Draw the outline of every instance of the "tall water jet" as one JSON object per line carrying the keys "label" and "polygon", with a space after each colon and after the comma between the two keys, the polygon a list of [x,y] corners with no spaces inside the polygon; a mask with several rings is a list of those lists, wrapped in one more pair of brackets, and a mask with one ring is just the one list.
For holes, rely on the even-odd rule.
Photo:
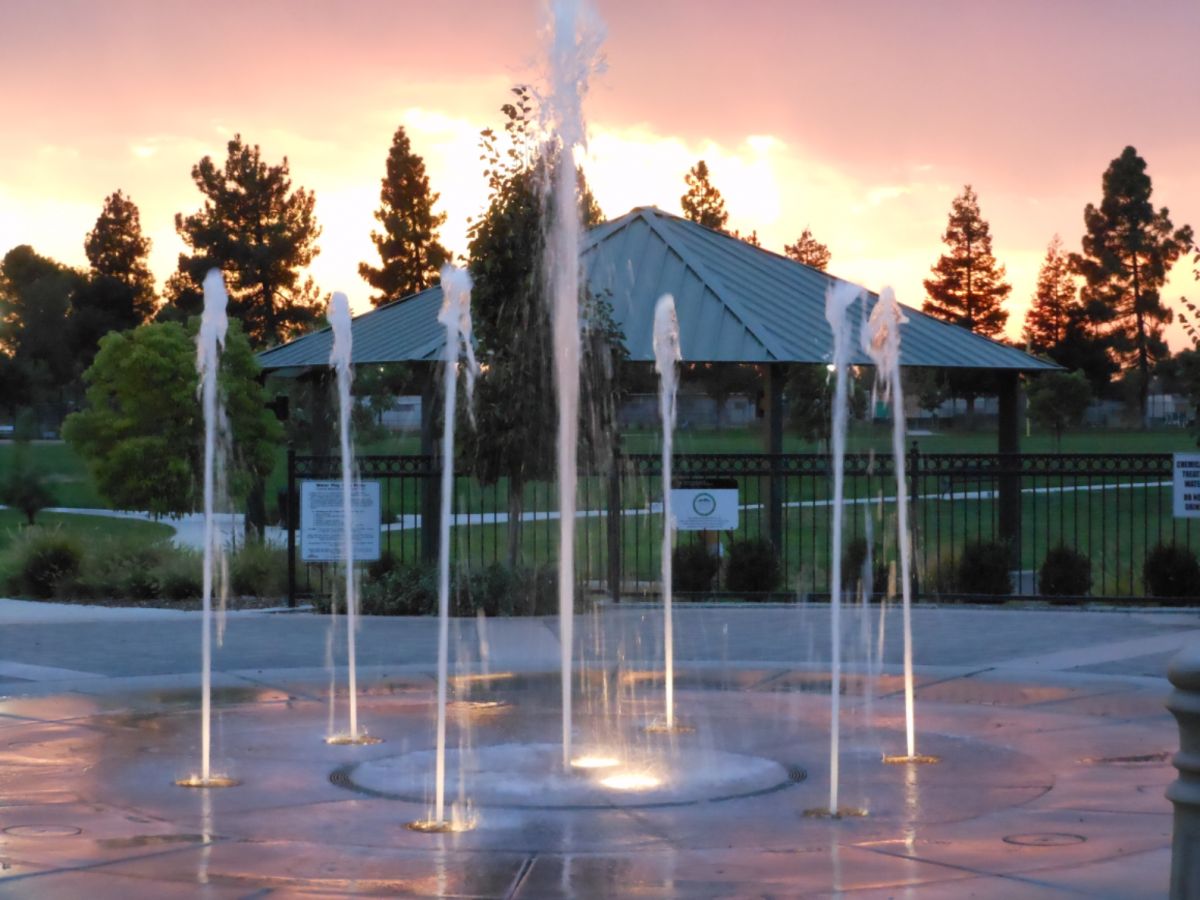
{"label": "tall water jet", "polygon": [[327,314],[333,331],[333,345],[329,362],[336,372],[339,398],[339,416],[342,481],[342,515],[343,523],[342,552],[345,575],[345,589],[348,645],[349,743],[360,742],[357,721],[356,648],[356,589],[354,575],[353,518],[353,470],[354,462],[350,434],[352,399],[350,393],[353,376],[351,364],[352,348],[352,318],[347,297],[344,293],[336,292],[332,297]]}
{"label": "tall water jet", "polygon": [[445,827],[444,808],[445,780],[447,679],[448,675],[450,543],[454,468],[455,426],[459,359],[464,353],[467,358],[465,377],[469,409],[477,368],[472,341],[472,326],[470,308],[471,279],[466,271],[447,265],[440,270],[444,301],[438,318],[446,330],[444,354],[444,424],[442,466],[439,568],[439,620],[435,794],[435,813],[432,825],[438,829]]}
{"label": "tall water jet", "polygon": [[658,300],[655,311],[653,341],[656,369],[660,375],[660,411],[662,422],[663,537],[661,556],[661,571],[664,609],[664,634],[666,731],[674,732],[673,676],[672,535],[674,524],[671,493],[673,460],[673,432],[676,424],[677,366],[681,359],[678,323],[672,294],[665,294]]}
{"label": "tall water jet", "polygon": [[844,463],[848,408],[847,393],[851,346],[849,330],[850,322],[847,312],[850,305],[861,296],[862,290],[853,284],[838,282],[827,290],[825,313],[833,334],[832,363],[834,367],[835,383],[834,403],[832,413],[832,445],[834,476],[831,547],[832,563],[831,586],[831,726],[830,749],[830,794],[829,815],[840,815],[838,803],[840,746],[841,624],[843,495],[844,491]]}
{"label": "tall water jet", "polygon": [[549,186],[554,208],[547,211],[551,225],[546,240],[548,284],[553,312],[555,366],[558,406],[558,449],[560,534],[558,567],[562,682],[563,740],[563,769],[570,772],[575,530],[578,418],[581,342],[578,304],[580,285],[578,257],[581,225],[577,196],[575,150],[585,148],[586,136],[582,105],[602,35],[597,19],[582,0],[555,0],[552,9],[553,20],[549,58],[550,92],[548,103],[550,134],[547,150],[553,184]]}
{"label": "tall water jet", "polygon": [[860,336],[863,347],[875,364],[877,383],[883,383],[885,402],[890,399],[893,412],[893,450],[897,492],[897,519],[901,582],[906,730],[907,757],[899,758],[906,761],[927,760],[916,756],[913,673],[912,667],[911,586],[911,538],[908,526],[908,501],[905,468],[905,426],[903,393],[900,375],[900,326],[907,322],[891,287],[884,287],[868,319],[868,327]]}
{"label": "tall water jet", "polygon": [[202,587],[202,683],[201,714],[202,732],[200,777],[179,782],[185,785],[211,786],[215,784],[211,771],[211,687],[212,609],[214,574],[222,550],[215,518],[215,486],[220,465],[218,440],[225,427],[224,410],[218,395],[218,379],[221,353],[224,347],[228,324],[226,308],[228,300],[222,275],[218,268],[208,271],[203,284],[204,308],[197,340],[196,365],[205,425],[204,466],[204,533]]}

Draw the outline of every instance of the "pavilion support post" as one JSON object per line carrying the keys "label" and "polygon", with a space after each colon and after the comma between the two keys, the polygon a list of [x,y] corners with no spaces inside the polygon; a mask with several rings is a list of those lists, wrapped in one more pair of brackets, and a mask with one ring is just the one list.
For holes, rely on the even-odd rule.
{"label": "pavilion support post", "polygon": [[332,379],[330,370],[323,367],[311,375],[310,411],[311,415],[311,454],[317,457],[327,457],[331,455],[333,444],[333,415],[330,400]]}
{"label": "pavilion support post", "polygon": [[786,364],[772,363],[767,365],[768,429],[767,451],[771,456],[771,470],[769,490],[768,524],[770,540],[777,558],[782,562],[783,540],[783,478],[780,468],[783,449],[783,394],[786,377]]}
{"label": "pavilion support post", "polygon": [[1000,538],[1010,546],[1015,561],[1019,558],[1021,516],[1020,435],[1020,384],[1018,371],[1003,370],[998,372],[997,381],[999,389],[998,418],[998,452],[1007,457],[1003,463],[998,486],[998,519]]}
{"label": "pavilion support post", "polygon": [[[421,559],[427,563],[436,563],[438,556],[438,544],[440,505],[440,480],[436,465],[431,465],[421,481],[421,512],[420,545]],[[438,412],[437,405],[438,398],[436,372],[436,366],[431,366],[428,378],[422,391],[421,404],[420,454],[431,461],[435,458],[436,441],[435,436],[435,426]]]}

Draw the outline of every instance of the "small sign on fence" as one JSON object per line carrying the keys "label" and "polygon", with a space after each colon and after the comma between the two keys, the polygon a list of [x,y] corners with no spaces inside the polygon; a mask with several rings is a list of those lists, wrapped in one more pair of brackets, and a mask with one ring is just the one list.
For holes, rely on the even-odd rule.
{"label": "small sign on fence", "polygon": [[671,498],[676,529],[682,531],[710,531],[735,530],[738,526],[739,499],[736,479],[730,478],[684,478],[672,480]]}
{"label": "small sign on fence", "polygon": [[[306,562],[334,562],[343,559],[343,486],[341,481],[303,481],[301,487],[301,559]],[[380,484],[376,481],[355,481],[351,486],[353,559],[360,561],[379,560],[381,553],[380,535],[381,524]]]}
{"label": "small sign on fence", "polygon": [[1173,459],[1173,502],[1175,518],[1200,518],[1200,453],[1175,453]]}

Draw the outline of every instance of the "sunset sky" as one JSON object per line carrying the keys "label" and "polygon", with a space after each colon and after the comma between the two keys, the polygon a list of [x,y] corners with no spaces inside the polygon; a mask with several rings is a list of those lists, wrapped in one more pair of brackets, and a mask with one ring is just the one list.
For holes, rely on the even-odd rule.
{"label": "sunset sky", "polygon": [[[923,279],[938,256],[951,198],[972,183],[1013,286],[1009,334],[1016,337],[1046,246],[1056,232],[1077,251],[1085,203],[1100,201],[1101,173],[1128,143],[1148,161],[1157,205],[1168,205],[1175,223],[1200,227],[1200,131],[1194,61],[1200,37],[1200,5],[1191,0],[995,0],[985,3],[940,0],[821,3],[700,0],[597,0],[607,70],[596,79],[586,105],[590,138],[586,168],[598,200],[610,218],[649,203],[678,214],[685,170],[704,157],[731,213],[729,228],[756,230],[765,247],[779,251],[808,225],[832,250],[831,272],[875,288],[893,284],[902,303],[921,305]],[[397,124],[404,124],[449,217],[442,239],[455,253],[464,252],[467,218],[481,210],[485,195],[478,150],[479,130],[499,124],[511,84],[539,82],[544,5],[538,0],[340,0],[211,0],[202,4],[157,0],[4,0],[0,20],[0,253],[22,242],[72,265],[84,264],[83,241],[108,193],[122,188],[140,207],[160,288],[184,246],[174,232],[173,215],[200,207],[189,170],[205,153],[224,160],[226,140],[238,131],[272,162],[289,157],[294,184],[315,190],[323,236],[312,272],[323,290],[344,290],[361,311],[370,292],[355,270],[360,259],[378,263],[369,237],[387,150]],[[1177,266],[1165,299],[1199,294],[1190,260]],[[1177,325],[1168,332],[1176,350],[1184,340]]]}

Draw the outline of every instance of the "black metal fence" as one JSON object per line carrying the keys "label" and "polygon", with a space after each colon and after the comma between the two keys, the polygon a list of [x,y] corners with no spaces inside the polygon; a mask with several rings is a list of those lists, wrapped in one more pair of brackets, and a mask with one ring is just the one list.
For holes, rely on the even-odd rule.
{"label": "black metal fence", "polygon": [[[1137,598],[1146,594],[1142,571],[1146,553],[1160,541],[1196,546],[1189,520],[1172,518],[1172,454],[922,454],[914,450],[906,458],[916,595],[927,597],[948,589],[947,574],[969,543],[996,541],[1009,545],[1015,593],[1036,594],[1037,573],[1049,549],[1062,545],[1086,554],[1092,565],[1092,597]],[[673,477],[733,479],[738,489],[738,529],[717,534],[679,532],[676,545],[704,540],[712,552],[727,556],[734,541],[761,537],[771,541],[781,573],[777,591],[809,596],[827,595],[832,564],[833,467],[828,455],[677,455]],[[580,471],[577,505],[576,577],[583,589],[619,598],[656,594],[660,588],[663,472],[658,455],[620,455],[606,471]],[[528,483],[511,492],[507,480],[483,486],[466,471],[455,476],[452,500],[452,559],[455,566],[474,567],[515,560],[522,565],[549,565],[558,559],[558,497],[555,483]],[[437,555],[440,467],[437,458],[421,456],[357,457],[357,478],[381,481],[382,546],[396,561],[434,561]],[[888,454],[855,454],[845,457],[844,547],[870,536],[876,560],[894,560],[897,534],[895,460]],[[289,529],[293,596],[324,593],[330,586],[326,565],[297,562],[297,531]],[[296,496],[299,480],[340,478],[340,458],[289,456],[289,496]],[[726,588],[719,574],[714,590]]]}

